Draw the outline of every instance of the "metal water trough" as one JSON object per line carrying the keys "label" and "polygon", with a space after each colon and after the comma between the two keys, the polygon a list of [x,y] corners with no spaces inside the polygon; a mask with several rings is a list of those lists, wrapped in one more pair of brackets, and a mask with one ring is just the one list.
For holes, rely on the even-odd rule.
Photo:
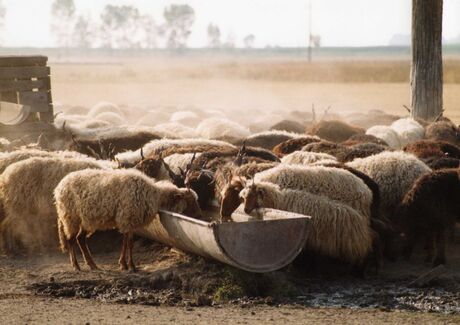
{"label": "metal water trough", "polygon": [[214,259],[226,264],[248,271],[260,273],[278,270],[292,262],[301,251],[305,243],[308,224],[310,217],[288,212],[270,209],[265,209],[262,220],[248,220],[249,216],[236,213],[232,214],[233,219],[242,222],[211,223],[195,219],[182,215],[166,211],[161,211],[158,217],[143,230],[139,234],[173,247],[208,258]]}

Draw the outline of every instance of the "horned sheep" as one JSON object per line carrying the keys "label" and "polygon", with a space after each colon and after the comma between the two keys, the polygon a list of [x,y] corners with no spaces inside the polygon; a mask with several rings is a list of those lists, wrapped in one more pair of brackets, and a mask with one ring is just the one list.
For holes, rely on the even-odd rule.
{"label": "horned sheep", "polygon": [[[115,170],[111,171],[91,170],[85,170],[69,174],[58,184],[54,192],[56,204],[59,236],[62,250],[69,252],[71,263],[75,270],[80,270],[75,254],[77,242],[87,264],[92,270],[97,268],[92,258],[86,243],[86,237],[99,230],[106,230],[116,228],[123,236],[122,250],[119,261],[121,269],[136,270],[132,256],[133,240],[133,233],[140,230],[151,222],[161,209],[179,213],[183,213],[192,217],[200,217],[201,212],[197,204],[197,195],[189,189],[180,189],[168,182],[155,182],[139,172],[130,170]],[[128,262],[124,259],[128,254]]]}

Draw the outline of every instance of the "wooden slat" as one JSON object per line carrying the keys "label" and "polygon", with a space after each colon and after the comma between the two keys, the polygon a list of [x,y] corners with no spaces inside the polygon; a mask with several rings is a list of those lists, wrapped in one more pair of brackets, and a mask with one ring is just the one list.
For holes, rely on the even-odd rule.
{"label": "wooden slat", "polygon": [[10,79],[19,78],[17,79],[26,78],[42,78],[46,77],[50,75],[50,67],[45,67],[37,66],[35,67],[4,67],[0,68],[0,79]]}
{"label": "wooden slat", "polygon": [[47,62],[48,58],[45,56],[0,56],[0,67],[12,67],[35,66],[45,66]]}
{"label": "wooden slat", "polygon": [[50,109],[50,104],[48,100],[48,92],[46,91],[39,91],[35,92],[29,91],[25,91],[27,92],[20,92],[19,95],[19,104],[32,106],[31,107],[31,112],[48,112]]}
{"label": "wooden slat", "polygon": [[47,83],[45,79],[42,79],[38,80],[0,80],[0,92],[17,91],[23,91],[37,89],[42,89],[47,87]]}

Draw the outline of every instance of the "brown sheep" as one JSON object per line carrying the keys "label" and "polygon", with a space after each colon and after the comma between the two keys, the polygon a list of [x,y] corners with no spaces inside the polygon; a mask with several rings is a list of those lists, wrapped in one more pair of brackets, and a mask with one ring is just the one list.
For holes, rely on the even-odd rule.
{"label": "brown sheep", "polygon": [[389,145],[383,140],[372,135],[366,134],[357,134],[352,136],[347,140],[341,143],[344,145],[349,146],[350,146],[363,143],[373,143],[385,146]]}
{"label": "brown sheep", "polygon": [[345,157],[348,152],[350,152],[350,148],[341,144],[324,140],[323,140],[319,142],[314,142],[309,144],[302,148],[303,151],[322,153],[326,153],[331,155],[335,157],[339,160],[341,160],[341,158]]}
{"label": "brown sheep", "polygon": [[376,154],[380,153],[387,150],[391,150],[389,147],[374,143],[359,143],[348,147],[348,150],[344,150],[343,154],[337,156],[338,161],[347,162],[353,161],[356,158],[364,158]]}
{"label": "brown sheep", "polygon": [[446,121],[440,121],[429,124],[426,128],[425,138],[432,140],[445,141],[460,147],[460,133],[458,127],[454,124],[450,122]]}
{"label": "brown sheep", "polygon": [[353,126],[343,122],[336,120],[324,121],[324,120],[312,126],[307,132],[309,134],[315,135],[325,140],[336,142],[342,142],[348,140],[352,136],[358,134],[364,134],[365,130],[361,128]]}
{"label": "brown sheep", "polygon": [[277,130],[291,132],[300,134],[305,132],[305,125],[301,123],[291,120],[283,120],[279,122],[270,127],[270,130]]}
{"label": "brown sheep", "polygon": [[295,151],[301,150],[303,147],[311,143],[315,142],[319,142],[320,140],[319,138],[310,136],[304,136],[306,137],[301,137],[288,140],[281,143],[275,146],[272,150],[278,157],[282,157]]}
{"label": "brown sheep", "polygon": [[[424,236],[426,240],[436,248],[436,254],[432,264],[435,266],[446,263],[445,249],[446,241],[446,232],[454,223],[460,211],[460,169],[445,169],[431,172],[420,177],[409,191],[405,195],[397,211],[398,221],[407,238],[404,251],[404,255],[407,259],[411,256],[413,248],[417,240],[420,236]],[[433,251],[430,249],[427,259],[431,260]]]}
{"label": "brown sheep", "polygon": [[246,138],[245,142],[247,146],[260,147],[266,149],[271,150],[277,145],[285,141],[299,137],[299,135],[294,133],[283,131],[271,130],[273,131],[267,131],[254,134]]}
{"label": "brown sheep", "polygon": [[421,140],[416,142],[410,143],[404,147],[403,151],[413,154],[419,158],[423,159],[431,157],[448,157],[460,159],[460,148],[450,143],[444,141],[434,140]]}
{"label": "brown sheep", "polygon": [[460,166],[460,159],[456,158],[446,157],[437,157],[433,156],[435,157],[430,157],[426,159],[424,159],[424,161],[431,169],[435,170],[444,169],[455,168],[459,168]]}

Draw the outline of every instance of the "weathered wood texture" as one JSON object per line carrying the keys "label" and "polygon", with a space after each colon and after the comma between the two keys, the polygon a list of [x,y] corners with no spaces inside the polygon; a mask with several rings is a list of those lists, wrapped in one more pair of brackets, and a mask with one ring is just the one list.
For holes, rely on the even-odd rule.
{"label": "weathered wood texture", "polygon": [[53,122],[53,109],[51,91],[50,72],[50,68],[46,66],[48,60],[46,56],[9,56],[7,57],[0,57],[0,98],[5,101],[26,105],[31,107],[32,114],[30,120],[34,120],[35,113],[39,113],[40,120],[44,122]]}
{"label": "weathered wood texture", "polygon": [[421,118],[427,120],[433,120],[441,113],[443,105],[443,85],[442,50],[442,26],[443,0],[412,0],[412,54],[411,77],[411,113],[413,117]]}

